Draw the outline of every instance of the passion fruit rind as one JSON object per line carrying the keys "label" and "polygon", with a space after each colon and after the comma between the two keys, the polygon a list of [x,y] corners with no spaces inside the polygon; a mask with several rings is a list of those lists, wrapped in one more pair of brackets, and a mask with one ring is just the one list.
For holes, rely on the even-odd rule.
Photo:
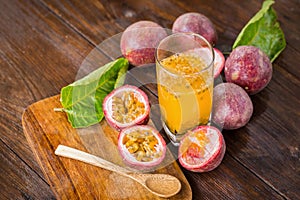
{"label": "passion fruit rind", "polygon": [[[178,157],[179,155],[179,161],[182,166],[188,170],[195,172],[207,172],[212,170],[219,166],[223,159],[225,154],[226,148],[226,146],[225,141],[221,132],[216,127],[210,126],[206,125],[208,126],[199,126],[188,132],[182,139],[179,146]],[[213,131],[218,134],[217,141],[217,146],[215,147],[214,148],[215,152],[211,155],[209,155],[209,158],[203,158],[203,162],[198,164],[193,165],[187,164],[183,159],[185,158],[182,158],[184,153],[182,147],[183,149],[183,143],[185,143],[188,138],[194,136],[192,135],[198,132],[199,131],[203,131],[207,133],[207,131]],[[216,151],[215,149],[216,147],[217,149]]]}
{"label": "passion fruit rind", "polygon": [[225,65],[225,58],[223,54],[219,49],[215,48],[213,48],[215,56],[214,65],[214,78],[217,78],[221,73]]}
{"label": "passion fruit rind", "polygon": [[142,90],[135,86],[131,85],[125,85],[114,90],[106,96],[103,102],[103,111],[106,119],[109,125],[115,129],[119,131],[125,128],[130,126],[147,124],[149,120],[150,106],[148,98],[146,94]]}
{"label": "passion fruit rind", "polygon": [[158,165],[162,162],[165,157],[166,151],[166,144],[164,140],[158,131],[154,128],[148,125],[138,125],[132,126],[124,129],[119,133],[118,140],[118,146],[119,152],[122,157],[125,164],[136,169],[143,170],[148,169],[154,167]]}

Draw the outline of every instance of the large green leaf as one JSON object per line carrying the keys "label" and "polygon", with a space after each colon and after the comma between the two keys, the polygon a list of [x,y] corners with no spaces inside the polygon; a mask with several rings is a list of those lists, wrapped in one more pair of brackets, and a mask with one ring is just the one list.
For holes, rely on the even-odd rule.
{"label": "large green leaf", "polygon": [[276,13],[272,7],[271,7],[274,2],[273,0],[266,0],[263,4],[261,9],[256,14],[245,26],[240,33],[237,38],[233,45],[233,48],[243,45],[250,45],[258,47],[267,54],[272,63],[276,58],[284,49],[286,45],[284,34],[280,27],[280,24],[278,23]]}
{"label": "large green leaf", "polygon": [[126,72],[128,68],[128,62],[125,58],[120,58],[105,65],[94,71],[88,75],[81,79],[61,89],[61,103],[63,107],[63,111],[67,113],[68,119],[71,124],[74,128],[78,128],[85,127],[95,124],[102,120],[104,116],[102,108],[102,103],[106,95],[110,93],[113,89],[123,84]]}

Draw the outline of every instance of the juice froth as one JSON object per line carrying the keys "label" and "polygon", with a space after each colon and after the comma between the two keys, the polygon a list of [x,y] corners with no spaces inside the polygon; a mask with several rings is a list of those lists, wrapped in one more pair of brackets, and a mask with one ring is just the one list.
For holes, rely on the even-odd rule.
{"label": "juice froth", "polygon": [[158,94],[162,117],[170,131],[175,134],[182,134],[186,131],[200,124],[207,124],[209,120],[212,106],[212,95],[213,85],[212,70],[208,68],[204,61],[192,51],[190,52],[175,54],[160,61],[157,65],[162,65],[162,67],[157,67],[158,90]]}

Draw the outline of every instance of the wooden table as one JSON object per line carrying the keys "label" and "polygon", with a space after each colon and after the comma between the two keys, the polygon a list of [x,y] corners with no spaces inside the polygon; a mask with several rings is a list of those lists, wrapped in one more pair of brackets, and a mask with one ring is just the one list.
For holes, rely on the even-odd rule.
{"label": "wooden table", "polygon": [[[230,48],[240,30],[253,15],[260,9],[262,1],[240,1],[236,0],[218,1],[193,0],[189,1],[164,0],[150,1],[145,0],[135,1],[130,0],[120,1],[71,0],[67,1],[49,0],[0,0],[0,53],[1,79],[0,90],[1,97],[0,120],[0,177],[1,199],[56,199],[36,161],[23,133],[21,122],[21,116],[27,106],[39,100],[59,94],[61,88],[74,81],[78,70],[83,60],[97,45],[107,38],[123,31],[127,26],[136,21],[145,19],[154,21],[167,28],[171,28],[172,24],[176,17],[185,12],[194,11],[202,13],[209,17],[216,26],[219,38],[217,47],[224,49]],[[300,70],[299,66],[300,60],[300,25],[299,0],[277,0],[274,6],[287,41],[287,47],[273,64],[273,77],[269,85],[261,92],[251,97],[254,105],[254,113],[247,127],[232,131],[222,131],[227,145],[227,150],[222,164],[212,172],[204,173],[195,173],[182,169],[191,186],[193,193],[193,199],[300,199],[300,133],[299,128],[300,120]],[[157,89],[150,85],[145,88],[156,96]]]}

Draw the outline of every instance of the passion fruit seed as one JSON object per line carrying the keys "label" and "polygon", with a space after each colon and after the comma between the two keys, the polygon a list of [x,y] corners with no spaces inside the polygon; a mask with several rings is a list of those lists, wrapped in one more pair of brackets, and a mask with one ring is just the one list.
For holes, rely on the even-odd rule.
{"label": "passion fruit seed", "polygon": [[125,146],[127,149],[129,153],[130,153],[135,157],[137,161],[146,162],[152,161],[155,158],[161,157],[162,155],[162,151],[157,150],[158,146],[158,141],[156,138],[150,131],[146,130],[135,130],[125,135],[122,142]]}
{"label": "passion fruit seed", "polygon": [[145,105],[135,96],[134,92],[129,91],[131,92],[124,92],[121,97],[114,96],[112,99],[112,116],[117,122],[122,123],[128,123],[134,120],[139,116],[144,114],[145,112]]}

